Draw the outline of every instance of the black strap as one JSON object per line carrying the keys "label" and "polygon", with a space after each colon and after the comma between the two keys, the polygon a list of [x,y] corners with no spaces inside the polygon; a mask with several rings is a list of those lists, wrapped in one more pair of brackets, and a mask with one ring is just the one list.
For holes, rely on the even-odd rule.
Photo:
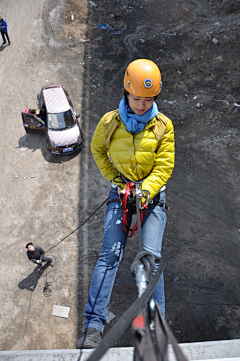
{"label": "black strap", "polygon": [[[143,178],[138,182],[134,181],[130,179],[129,179],[122,174],[120,172],[119,175],[115,176],[113,179],[114,182],[119,184],[133,182],[136,184],[137,184],[141,185],[144,180],[148,177],[150,173],[145,177]],[[117,181],[118,178],[122,179],[120,180],[122,181]]]}
{"label": "black strap", "polygon": [[[129,205],[136,205],[136,201],[135,198],[130,198],[129,196],[127,203]],[[110,205],[108,204],[119,202],[120,204],[120,200],[118,199],[115,200],[107,201],[106,206]]]}
{"label": "black strap", "polygon": [[[155,201],[153,201],[148,204],[152,204],[157,205],[163,208],[164,209],[169,210],[169,207],[164,203],[159,202]],[[129,205],[136,205],[136,201],[135,198],[130,198],[128,199]],[[108,200],[106,204],[106,206],[107,206],[112,203],[119,202],[119,199],[115,199],[117,200],[110,200],[110,201]]]}
{"label": "black strap", "polygon": [[169,207],[164,203],[159,202],[155,201],[150,202],[148,203],[151,204],[157,205],[163,208],[164,209],[169,210]]}

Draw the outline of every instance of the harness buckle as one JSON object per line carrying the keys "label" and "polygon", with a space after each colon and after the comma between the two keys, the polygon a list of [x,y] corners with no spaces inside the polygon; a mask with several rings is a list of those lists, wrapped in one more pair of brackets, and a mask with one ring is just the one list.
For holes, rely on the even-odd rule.
{"label": "harness buckle", "polygon": [[[148,206],[150,198],[150,192],[147,190],[139,190],[137,187],[136,192],[137,195],[138,193],[139,201],[139,208],[141,209],[145,209],[147,205]],[[147,199],[146,200],[144,204],[142,206],[141,200],[143,197]]]}

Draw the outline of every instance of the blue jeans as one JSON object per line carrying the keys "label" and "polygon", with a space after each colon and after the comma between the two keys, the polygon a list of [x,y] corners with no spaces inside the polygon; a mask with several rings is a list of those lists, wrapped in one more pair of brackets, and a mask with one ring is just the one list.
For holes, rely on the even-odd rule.
{"label": "blue jeans", "polygon": [[[107,207],[105,217],[104,236],[101,253],[93,274],[87,303],[84,314],[86,318],[85,329],[91,327],[95,328],[103,332],[108,313],[108,307],[113,286],[118,267],[122,257],[127,241],[127,237],[122,227],[123,209],[119,201],[117,188],[111,188],[109,195],[109,201],[118,200],[118,202],[110,203]],[[161,258],[162,239],[167,219],[167,211],[158,205],[149,204],[146,216],[144,216],[142,229],[143,243],[143,249],[152,252],[156,257]],[[159,303],[163,315],[165,315],[165,303],[163,275],[162,275],[154,291],[154,298]],[[166,203],[166,196],[164,191],[157,194],[154,200],[162,203]],[[131,212],[128,212],[128,225],[131,225],[132,216]],[[131,277],[129,272],[125,277]],[[140,251],[137,248],[136,254]]]}

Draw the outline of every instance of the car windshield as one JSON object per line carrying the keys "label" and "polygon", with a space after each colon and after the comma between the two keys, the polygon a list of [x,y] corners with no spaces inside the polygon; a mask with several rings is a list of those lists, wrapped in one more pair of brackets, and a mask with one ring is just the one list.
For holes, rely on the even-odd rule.
{"label": "car windshield", "polygon": [[62,130],[73,127],[76,123],[76,119],[71,109],[68,110],[68,111],[61,113],[54,113],[48,114],[48,129],[53,130]]}

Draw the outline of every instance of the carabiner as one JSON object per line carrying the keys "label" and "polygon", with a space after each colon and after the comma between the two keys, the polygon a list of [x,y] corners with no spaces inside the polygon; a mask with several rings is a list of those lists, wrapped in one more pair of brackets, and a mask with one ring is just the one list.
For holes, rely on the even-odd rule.
{"label": "carabiner", "polygon": [[146,199],[146,201],[143,206],[141,202],[141,199],[139,199],[139,208],[141,209],[145,209],[146,207],[144,205],[149,206],[148,205],[150,198],[150,192],[147,190],[142,190],[139,192],[146,193],[147,193],[147,196],[145,197]]}

